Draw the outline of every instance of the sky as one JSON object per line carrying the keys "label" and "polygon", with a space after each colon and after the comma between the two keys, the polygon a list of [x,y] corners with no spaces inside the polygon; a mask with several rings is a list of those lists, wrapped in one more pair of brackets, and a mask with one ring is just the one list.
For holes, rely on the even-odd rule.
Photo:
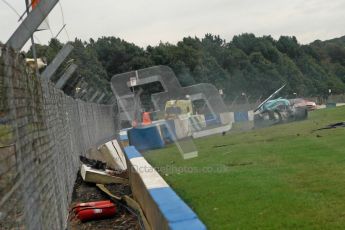
{"label": "sky", "polygon": [[[203,37],[207,33],[218,35],[229,41],[236,35],[244,33],[253,33],[257,36],[270,35],[277,40],[282,35],[296,36],[300,43],[307,44],[317,39],[325,40],[345,35],[345,0],[254,0],[121,0],[103,0],[99,1],[89,0],[60,0],[63,11],[63,19],[60,6],[58,3],[49,16],[51,31],[35,32],[35,39],[37,43],[44,44],[57,34],[65,22],[68,33],[64,31],[57,37],[64,42],[77,37],[83,40],[96,39],[103,36],[115,36],[143,47],[156,45],[160,42],[176,43],[184,37],[191,36]],[[5,42],[19,25],[18,17],[4,2],[0,0],[0,41]],[[6,0],[21,14],[25,11],[25,0]]]}

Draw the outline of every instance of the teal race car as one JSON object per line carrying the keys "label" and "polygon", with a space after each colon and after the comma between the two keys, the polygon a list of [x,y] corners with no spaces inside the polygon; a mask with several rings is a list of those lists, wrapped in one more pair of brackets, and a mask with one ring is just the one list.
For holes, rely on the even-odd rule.
{"label": "teal race car", "polygon": [[255,114],[254,115],[254,127],[264,127],[273,125],[281,123],[294,121],[307,119],[308,115],[308,107],[295,106],[294,100],[290,100],[282,98],[272,99],[275,95],[279,93],[285,86],[282,87],[273,94],[258,106],[256,110],[254,110]]}

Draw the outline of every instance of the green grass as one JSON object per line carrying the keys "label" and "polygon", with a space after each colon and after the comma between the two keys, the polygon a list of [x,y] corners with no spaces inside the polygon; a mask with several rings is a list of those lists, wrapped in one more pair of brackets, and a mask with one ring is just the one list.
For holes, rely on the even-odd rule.
{"label": "green grass", "polygon": [[144,155],[152,165],[158,167],[190,167],[219,169],[224,172],[194,173],[161,173],[166,180],[185,201],[199,216],[209,229],[345,229],[345,128],[341,128],[312,132],[311,131],[333,122],[345,121],[345,107],[315,111],[311,113],[309,119],[305,121],[286,124],[239,134],[218,135],[194,141],[199,151],[199,157],[189,160],[182,159],[175,146],[171,145],[166,148],[149,152]]}
{"label": "green grass", "polygon": [[13,131],[10,125],[6,125],[0,124],[0,147],[6,146],[12,143],[13,141]]}

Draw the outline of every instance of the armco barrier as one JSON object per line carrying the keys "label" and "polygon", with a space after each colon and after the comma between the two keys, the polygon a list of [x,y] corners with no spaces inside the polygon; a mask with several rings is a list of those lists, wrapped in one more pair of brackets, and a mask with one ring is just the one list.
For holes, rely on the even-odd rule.
{"label": "armco barrier", "polygon": [[132,189],[133,195],[140,205],[152,229],[163,230],[167,229],[176,230],[202,230],[206,229],[205,225],[199,220],[197,216],[170,187],[158,173],[144,158],[136,149],[134,146],[129,146],[124,148],[127,161],[127,164],[129,171],[130,184]]}

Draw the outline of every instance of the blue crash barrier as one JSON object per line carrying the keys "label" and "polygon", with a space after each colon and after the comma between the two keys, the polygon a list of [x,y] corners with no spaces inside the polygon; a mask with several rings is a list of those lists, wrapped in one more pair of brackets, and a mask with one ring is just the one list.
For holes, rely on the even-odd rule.
{"label": "blue crash barrier", "polygon": [[127,131],[128,134],[129,144],[136,147],[138,151],[146,150],[155,149],[164,147],[164,142],[160,134],[156,125],[152,126],[144,127],[137,128],[134,128]]}
{"label": "blue crash barrier", "polygon": [[[129,178],[138,178],[132,189],[134,195],[137,194],[141,196],[138,201],[142,206],[144,213],[151,213],[151,215],[147,215],[148,220],[151,225],[152,229],[189,230],[206,230],[206,226],[201,221],[195,213],[174,191],[164,180],[158,173],[145,159],[137,150],[134,146],[127,146],[124,150],[129,166],[135,170],[129,170],[130,175]],[[151,169],[149,171],[141,170],[145,168]],[[158,213],[158,215],[152,215],[152,213]],[[147,196],[142,194],[149,194]]]}
{"label": "blue crash barrier", "polygon": [[235,122],[240,122],[249,121],[248,113],[247,111],[245,112],[234,112],[234,118]]}
{"label": "blue crash barrier", "polygon": [[174,141],[174,137],[176,137],[176,133],[174,120],[167,120],[159,124],[162,135],[163,140],[167,143],[172,143]]}
{"label": "blue crash barrier", "polygon": [[220,117],[219,115],[215,115],[215,116],[212,114],[205,114],[205,116],[206,126],[215,125],[221,124]]}

